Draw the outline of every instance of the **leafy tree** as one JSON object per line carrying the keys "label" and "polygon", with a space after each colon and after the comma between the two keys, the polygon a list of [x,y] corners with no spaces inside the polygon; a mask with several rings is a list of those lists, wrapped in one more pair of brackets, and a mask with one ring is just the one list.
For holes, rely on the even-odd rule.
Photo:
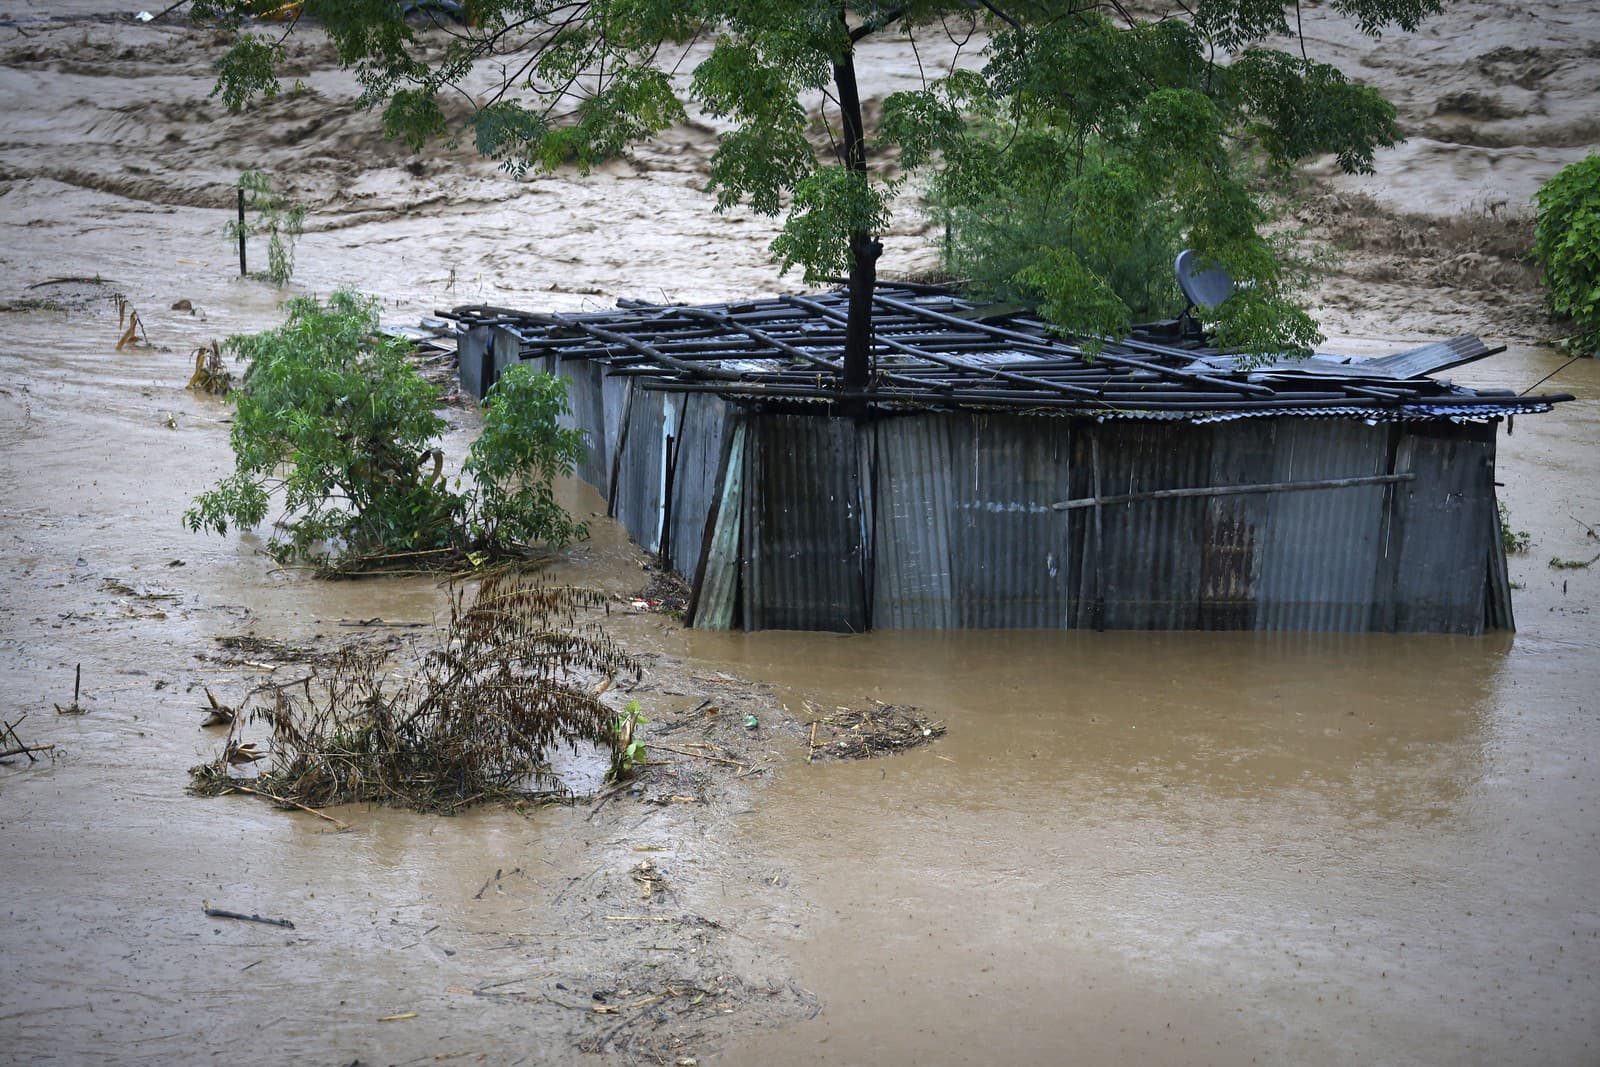
{"label": "leafy tree", "polygon": [[[846,385],[863,386],[870,376],[870,299],[897,180],[885,176],[888,164],[942,169],[947,196],[973,198],[998,182],[1062,184],[1066,243],[1040,246],[1014,279],[1061,328],[1098,334],[1124,331],[1131,313],[1098,264],[1079,250],[1125,235],[1150,213],[1170,216],[1189,244],[1245,284],[1215,315],[1220,342],[1259,351],[1305,348],[1318,338],[1312,321],[1285,298],[1280,265],[1260,232],[1264,217],[1246,182],[1256,165],[1282,168],[1330,152],[1347,171],[1370,170],[1375,150],[1398,141],[1394,110],[1380,95],[1310,57],[1299,28],[1299,6],[1279,0],[1175,0],[1167,13],[1133,15],[1119,0],[866,0],[474,0],[464,22],[408,19],[388,0],[307,0],[289,30],[244,34],[218,65],[218,91],[231,107],[277,91],[284,35],[309,18],[319,21],[390,132],[419,150],[433,139],[466,136],[513,172],[573,165],[580,172],[685,118],[688,102],[726,124],[711,163],[710,186],[720,210],[739,204],[786,219],[771,249],[784,269],[799,267],[809,282],[847,271],[851,297],[844,374]],[[961,59],[920,89],[888,96],[875,131],[865,123],[856,69],[857,45],[885,34],[988,35],[982,59]],[[1332,0],[1331,9],[1369,35],[1413,28],[1446,0]],[[195,0],[195,16],[232,21],[276,5],[275,0]],[[824,98],[828,147],[814,149],[804,99]],[[997,122],[1011,132],[1004,140],[982,135]]]}
{"label": "leafy tree", "polygon": [[1575,331],[1566,343],[1575,353],[1592,356],[1600,355],[1600,152],[1563,169],[1540,188],[1536,196],[1537,210],[1533,255],[1543,268],[1551,311],[1572,320]]}
{"label": "leafy tree", "polygon": [[536,542],[560,547],[586,532],[554,503],[551,481],[571,472],[584,453],[583,433],[556,425],[567,409],[564,383],[521,366],[506,374],[492,393],[486,411],[487,429],[465,462],[477,483],[466,493],[453,490],[443,475],[443,455],[436,443],[448,426],[436,412],[438,393],[411,365],[409,342],[377,335],[377,301],[343,290],[323,304],[309,297],[290,300],[285,325],[256,335],[230,337],[224,344],[248,362],[231,432],[236,469],[196,499],[183,520],[194,531],[256,527],[267,518],[274,494],[281,498],[285,537],[271,536],[268,552],[280,561],[303,560],[355,570],[377,568],[391,556],[430,556],[447,563],[469,553],[506,554]]}

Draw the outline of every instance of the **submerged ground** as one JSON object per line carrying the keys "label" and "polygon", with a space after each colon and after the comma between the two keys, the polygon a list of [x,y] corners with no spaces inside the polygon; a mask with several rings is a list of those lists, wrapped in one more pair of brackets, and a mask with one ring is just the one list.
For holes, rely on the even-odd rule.
{"label": "submerged ground", "polygon": [[[535,308],[597,306],[621,295],[705,301],[776,289],[765,220],[710,215],[700,191],[705,132],[686,128],[585,184],[554,177],[519,184],[464,156],[414,162],[380,141],[308,55],[305,93],[264,117],[230,118],[207,98],[212,36],[180,26],[141,26],[104,4],[18,4],[0,15],[0,408],[1,718],[59,758],[0,765],[0,1058],[20,1062],[562,1062],[584,1053],[621,1062],[1017,1062],[1590,1063],[1599,1058],[1600,698],[1600,565],[1565,567],[1600,555],[1600,368],[1534,344],[1549,335],[1524,269],[1505,250],[1526,228],[1512,216],[1541,178],[1595,139],[1584,123],[1600,31],[1595,4],[1469,4],[1417,44],[1315,41],[1395,87],[1414,137],[1375,186],[1317,185],[1305,213],[1346,251],[1318,281],[1322,319],[1345,351],[1374,352],[1469,330],[1518,347],[1456,376],[1469,384],[1570,391],[1581,399],[1501,436],[1501,493],[1532,547],[1511,560],[1519,634],[1493,637],[990,633],[836,635],[690,633],[618,601],[610,626],[651,665],[637,692],[665,768],[639,791],[596,804],[440,818],[361,808],[334,811],[350,831],[244,797],[190,798],[185,771],[218,747],[199,725],[206,686],[228,701],[297,664],[220,644],[237,635],[317,649],[350,638],[411,640],[445,615],[445,591],[425,579],[328,584],[270,566],[254,539],[192,537],[177,522],[187,500],[227,466],[227,406],[184,391],[196,345],[277,322],[278,290],[238,279],[222,227],[239,168],[262,165],[313,203],[293,292],[350,284],[384,295],[396,323],[468,300]],[[807,764],[809,718],[872,699],[919,706],[949,727],[938,743],[887,761]],[[625,597],[649,583],[642,557],[602,520],[560,574]],[[115,290],[141,314],[152,346],[119,352]],[[929,263],[911,216],[889,246],[912,267]],[[293,929],[207,918],[203,904],[294,921]],[[83,715],[59,717],[81,664]],[[461,409],[450,448],[459,459],[475,416]],[[915,67],[891,49],[878,58],[899,78]],[[575,485],[568,500],[586,513],[601,504]]]}

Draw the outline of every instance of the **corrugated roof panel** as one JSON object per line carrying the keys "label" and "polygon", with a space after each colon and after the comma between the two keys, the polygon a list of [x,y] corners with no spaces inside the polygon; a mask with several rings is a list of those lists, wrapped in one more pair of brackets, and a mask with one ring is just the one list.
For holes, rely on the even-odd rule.
{"label": "corrugated roof panel", "polygon": [[747,629],[784,629],[859,632],[867,628],[857,432],[853,419],[769,414],[754,420],[747,443],[744,533],[746,547],[745,616]]}
{"label": "corrugated roof panel", "polygon": [[878,421],[872,430],[876,435],[875,508],[872,623],[875,628],[896,629],[951,628],[953,623],[950,529],[955,512],[953,503],[951,437],[953,415],[922,414]]}
{"label": "corrugated roof panel", "polygon": [[[1366,630],[1379,593],[1379,575],[1384,566],[1383,515],[1387,486],[1366,486],[1269,494],[1270,512],[1262,528],[1257,625],[1260,630],[1351,631]],[[1388,429],[1348,421],[1287,419],[1277,423],[1272,482],[1295,482],[1388,474]]]}
{"label": "corrugated roof panel", "polygon": [[1493,352],[1478,337],[1468,335],[1457,337],[1447,342],[1429,344],[1391,355],[1365,361],[1365,367],[1382,371],[1398,379],[1422,379],[1434,373],[1483,358]]}
{"label": "corrugated roof panel", "polygon": [[1071,423],[1061,420],[1033,420],[1013,415],[950,415],[953,504],[949,536],[956,626],[967,628],[1063,628],[1068,625],[1071,593],[1071,567],[1067,519],[1050,507],[1069,490],[1071,475]]}

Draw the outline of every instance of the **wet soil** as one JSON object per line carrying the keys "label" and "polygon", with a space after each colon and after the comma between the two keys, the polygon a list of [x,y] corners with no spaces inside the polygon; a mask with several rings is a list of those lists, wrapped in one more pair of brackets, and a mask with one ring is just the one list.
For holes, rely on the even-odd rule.
{"label": "wet soil", "polygon": [[[650,583],[647,562],[603,517],[554,572],[613,596],[612,632],[650,666],[643,685],[606,696],[641,703],[650,762],[637,786],[585,803],[434,817],[368,807],[333,810],[350,831],[243,796],[190,797],[186,769],[216,753],[204,688],[230,704],[291,657],[351,639],[410,641],[443,623],[446,592],[423,577],[330,583],[270,564],[258,537],[192,536],[177,517],[229,465],[227,403],[185,391],[195,347],[278,322],[278,290],[239,279],[223,230],[238,169],[256,165],[284,177],[313,208],[291,292],[324,292],[343,282],[383,294],[397,324],[467,300],[549,309],[604,305],[617,295],[712,301],[777,290],[768,220],[706,211],[704,129],[677,130],[585,182],[559,175],[518,182],[461,153],[415,161],[382,139],[314,45],[301,46],[304,89],[256,116],[229,116],[209,96],[210,32],[132,22],[121,7],[24,1],[0,18],[0,374],[1,716],[58,758],[0,765],[0,1061],[158,1063],[233,1055],[268,1062],[1031,1062],[1586,1063],[1596,1060],[1600,774],[1600,569],[1551,566],[1592,557],[1600,518],[1600,367],[1531,346],[1453,373],[1468,384],[1570,391],[1581,399],[1501,436],[1500,491],[1532,547],[1511,559],[1519,632],[1514,638],[1060,633],[704,634],[630,603]],[[1468,3],[1415,46],[1387,38],[1376,50],[1315,33],[1313,45],[1398,92],[1413,145],[1380,159],[1379,185],[1326,184],[1353,266],[1319,281],[1321,316],[1341,349],[1366,355],[1471,330],[1496,343],[1548,336],[1522,282],[1462,283],[1432,239],[1400,240],[1397,220],[1433,218],[1462,174],[1500,188],[1511,206],[1576,151],[1592,82],[1596,5]],[[865,708],[869,700],[910,706],[949,729],[938,742],[889,759],[808,762],[807,706]],[[924,222],[907,210],[887,243],[908,272],[933,261]],[[139,310],[151,345],[120,351],[116,293]],[[916,76],[908,50],[889,43],[873,56],[888,84]],[[205,905],[293,920],[292,930],[205,916]],[[457,406],[447,450],[458,463],[477,416]],[[593,492],[569,485],[566,500],[584,518],[604,510]],[[1491,272],[1516,263],[1488,238],[1474,246]],[[81,715],[57,716],[82,665]]]}

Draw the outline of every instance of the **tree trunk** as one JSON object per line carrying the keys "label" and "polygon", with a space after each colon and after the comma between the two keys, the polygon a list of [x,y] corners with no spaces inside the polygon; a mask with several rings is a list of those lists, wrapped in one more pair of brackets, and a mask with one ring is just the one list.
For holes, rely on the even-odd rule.
{"label": "tree trunk", "polygon": [[[871,379],[872,315],[877,261],[882,252],[882,244],[871,233],[856,231],[849,235],[850,258],[849,305],[844,358],[844,384],[847,389],[863,389]],[[867,181],[867,159],[864,125],[851,50],[833,66],[843,128],[844,165]],[[846,19],[842,7],[839,18]]]}

